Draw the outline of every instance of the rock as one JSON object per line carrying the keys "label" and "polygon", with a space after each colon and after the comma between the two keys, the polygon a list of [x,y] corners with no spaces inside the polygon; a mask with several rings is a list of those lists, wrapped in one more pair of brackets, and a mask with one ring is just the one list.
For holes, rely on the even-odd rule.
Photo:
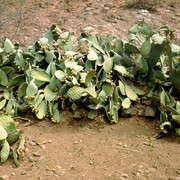
{"label": "rock", "polygon": [[142,109],[138,109],[137,112],[138,115],[140,116],[144,116],[144,110]]}
{"label": "rock", "polygon": [[52,143],[52,140],[48,140],[48,143]]}
{"label": "rock", "polygon": [[114,8],[112,7],[116,6],[112,3],[108,3],[103,5],[105,6],[104,7]]}
{"label": "rock", "polygon": [[142,20],[144,18],[141,14],[137,14],[139,15],[136,15],[136,19],[138,20]]}
{"label": "rock", "polygon": [[42,155],[42,151],[38,151],[32,154],[37,157],[41,157]]}
{"label": "rock", "polygon": [[29,141],[29,145],[33,146],[37,145],[35,142],[31,141]]}
{"label": "rock", "polygon": [[45,142],[44,140],[42,144],[46,144],[47,142],[47,140],[45,140]]}
{"label": "rock", "polygon": [[62,169],[62,167],[61,166],[57,166],[58,169]]}
{"label": "rock", "polygon": [[39,145],[40,148],[45,149],[45,146],[43,145]]}
{"label": "rock", "polygon": [[73,119],[78,120],[82,119],[83,116],[81,111],[75,110],[74,112]]}
{"label": "rock", "polygon": [[139,10],[138,13],[139,14],[146,16],[149,16],[150,14],[148,10],[142,9],[143,10]]}
{"label": "rock", "polygon": [[30,162],[34,162],[35,160],[33,157],[29,156],[28,157],[28,158]]}
{"label": "rock", "polygon": [[86,11],[90,11],[94,9],[92,7],[88,7],[84,10]]}
{"label": "rock", "polygon": [[28,147],[27,149],[26,147],[24,151],[27,153],[29,151]]}
{"label": "rock", "polygon": [[147,106],[151,105],[152,104],[152,100],[150,99],[146,100],[142,100],[142,104],[146,105]]}
{"label": "rock", "polygon": [[28,173],[26,171],[22,171],[21,174],[22,175],[24,175]]}
{"label": "rock", "polygon": [[148,106],[147,108],[146,106],[145,115],[147,117],[155,117],[155,110],[152,108]]}
{"label": "rock", "polygon": [[124,18],[121,16],[117,16],[117,19],[123,21],[124,21]]}
{"label": "rock", "polygon": [[76,141],[72,144],[78,144],[80,142]]}
{"label": "rock", "polygon": [[152,167],[153,168],[148,168],[147,172],[150,173],[154,172],[155,170],[156,172],[156,168]]}
{"label": "rock", "polygon": [[122,178],[129,178],[129,176],[127,174],[123,173],[121,175]]}
{"label": "rock", "polygon": [[15,176],[15,173],[13,172],[12,171],[11,176]]}
{"label": "rock", "polygon": [[137,108],[136,107],[132,107],[131,114],[133,116],[137,115]]}
{"label": "rock", "polygon": [[0,179],[9,179],[9,177],[6,173],[5,175],[0,175]]}

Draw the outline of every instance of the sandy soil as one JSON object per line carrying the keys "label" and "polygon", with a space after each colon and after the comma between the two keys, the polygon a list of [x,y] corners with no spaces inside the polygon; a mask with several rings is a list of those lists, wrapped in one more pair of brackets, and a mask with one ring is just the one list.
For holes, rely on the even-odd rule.
{"label": "sandy soil", "polygon": [[[64,110],[61,114],[61,120],[60,124],[53,124],[47,119],[40,121],[36,120],[33,115],[22,115],[32,120],[29,122],[23,122],[17,119],[18,128],[24,130],[25,144],[26,147],[24,155],[20,160],[20,167],[15,168],[12,160],[8,160],[5,164],[0,164],[0,179],[23,180],[47,179],[58,180],[122,180],[126,179],[139,180],[149,179],[150,180],[180,180],[180,139],[172,136],[160,139],[155,138],[158,132],[158,118],[146,119],[143,117],[136,117],[120,118],[118,124],[111,126],[101,114],[96,121],[91,121],[86,119],[79,121],[73,120],[73,112]],[[180,44],[180,31],[179,27],[180,17],[180,7],[178,1],[164,1],[162,6],[158,8],[156,12],[151,13],[143,10],[131,9],[124,8],[125,1],[117,0],[107,1],[109,0],[76,0],[72,1],[68,0],[27,0],[23,7],[22,20],[13,42],[19,42],[24,48],[27,47],[37,40],[53,24],[57,24],[63,31],[70,31],[72,36],[76,38],[83,28],[91,25],[94,29],[94,33],[105,36],[111,33],[124,39],[128,29],[137,22],[137,20],[143,19],[151,25],[155,29],[163,25],[167,25],[171,28],[176,30],[177,39],[176,43]],[[7,37],[11,38],[14,34],[18,19],[17,12],[18,4],[13,3],[9,6],[4,7],[2,14],[2,27],[1,38]]]}

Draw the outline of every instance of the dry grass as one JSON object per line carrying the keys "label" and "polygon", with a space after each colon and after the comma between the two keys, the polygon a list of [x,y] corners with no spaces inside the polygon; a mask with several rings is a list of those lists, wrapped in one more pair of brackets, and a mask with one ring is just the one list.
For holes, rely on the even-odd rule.
{"label": "dry grass", "polygon": [[129,8],[141,9],[145,9],[152,12],[155,11],[156,11],[157,8],[161,5],[161,1],[159,0],[129,0],[131,1],[127,1],[126,7]]}

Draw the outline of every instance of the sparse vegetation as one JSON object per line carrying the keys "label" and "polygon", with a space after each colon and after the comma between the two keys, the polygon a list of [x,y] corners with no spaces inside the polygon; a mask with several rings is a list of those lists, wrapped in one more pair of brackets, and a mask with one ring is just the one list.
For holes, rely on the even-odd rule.
{"label": "sparse vegetation", "polygon": [[131,1],[127,1],[126,7],[129,8],[143,9],[153,12],[151,11],[156,11],[157,8],[161,5],[161,1],[159,0],[129,0]]}

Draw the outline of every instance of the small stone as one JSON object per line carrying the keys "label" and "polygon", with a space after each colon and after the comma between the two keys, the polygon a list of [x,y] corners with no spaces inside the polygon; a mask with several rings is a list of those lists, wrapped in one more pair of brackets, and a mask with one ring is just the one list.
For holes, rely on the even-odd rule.
{"label": "small stone", "polygon": [[40,157],[42,156],[42,151],[38,151],[32,154],[35,156]]}
{"label": "small stone", "polygon": [[28,147],[27,149],[26,147],[24,151],[27,153],[29,151]]}
{"label": "small stone", "polygon": [[178,175],[179,173],[180,175],[180,169],[179,169],[176,171]]}
{"label": "small stone", "polygon": [[72,144],[78,144],[80,142],[76,141]]}
{"label": "small stone", "polygon": [[123,173],[122,172],[121,177],[125,178],[129,178],[129,176],[127,174]]}
{"label": "small stone", "polygon": [[90,160],[89,163],[91,165],[94,163]]}
{"label": "small stone", "polygon": [[47,143],[46,139],[45,142],[44,140],[42,144],[46,144]]}
{"label": "small stone", "polygon": [[147,108],[146,106],[145,115],[147,117],[155,117],[155,110],[152,108],[148,106]]}
{"label": "small stone", "polygon": [[48,140],[48,143],[52,143],[52,140]]}
{"label": "small stone", "polygon": [[5,175],[1,175],[0,178],[1,179],[9,179],[9,177],[6,173]]}
{"label": "small stone", "polygon": [[12,171],[11,176],[15,176],[15,173],[13,172]]}
{"label": "small stone", "polygon": [[134,116],[137,114],[137,108],[135,107],[133,107],[131,111],[131,115]]}
{"label": "small stone", "polygon": [[113,3],[108,3],[103,5],[105,6],[103,7],[107,7],[111,8],[115,6]]}
{"label": "small stone", "polygon": [[29,156],[28,157],[28,158],[30,162],[34,162],[35,160],[33,157]]}
{"label": "small stone", "polygon": [[65,173],[65,171],[63,171],[58,175],[63,176]]}
{"label": "small stone", "polygon": [[39,145],[40,148],[45,149],[45,146],[43,145]]}
{"label": "small stone", "polygon": [[29,141],[29,143],[31,146],[35,146],[37,144],[35,142],[31,141]]}
{"label": "small stone", "polygon": [[58,169],[62,169],[62,167],[61,166],[57,166]]}
{"label": "small stone", "polygon": [[73,119],[78,120],[82,119],[83,116],[82,115],[81,111],[76,111],[78,110],[74,111]]}
{"label": "small stone", "polygon": [[84,10],[89,11],[93,10],[93,8],[92,7],[88,7]]}
{"label": "small stone", "polygon": [[137,14],[139,15],[136,15],[137,20],[142,20],[144,18],[141,14]]}
{"label": "small stone", "polygon": [[144,116],[144,110],[142,109],[138,109],[137,112],[138,115],[140,116]]}
{"label": "small stone", "polygon": [[152,167],[153,168],[150,168],[146,171],[150,173],[151,173],[157,170],[156,168]]}
{"label": "small stone", "polygon": [[28,173],[26,171],[22,171],[21,174],[22,175],[24,175]]}
{"label": "small stone", "polygon": [[125,19],[121,16],[117,16],[117,19],[123,21]]}
{"label": "small stone", "polygon": [[147,106],[151,105],[152,104],[152,100],[150,99],[148,100],[143,100],[142,103],[143,104]]}

